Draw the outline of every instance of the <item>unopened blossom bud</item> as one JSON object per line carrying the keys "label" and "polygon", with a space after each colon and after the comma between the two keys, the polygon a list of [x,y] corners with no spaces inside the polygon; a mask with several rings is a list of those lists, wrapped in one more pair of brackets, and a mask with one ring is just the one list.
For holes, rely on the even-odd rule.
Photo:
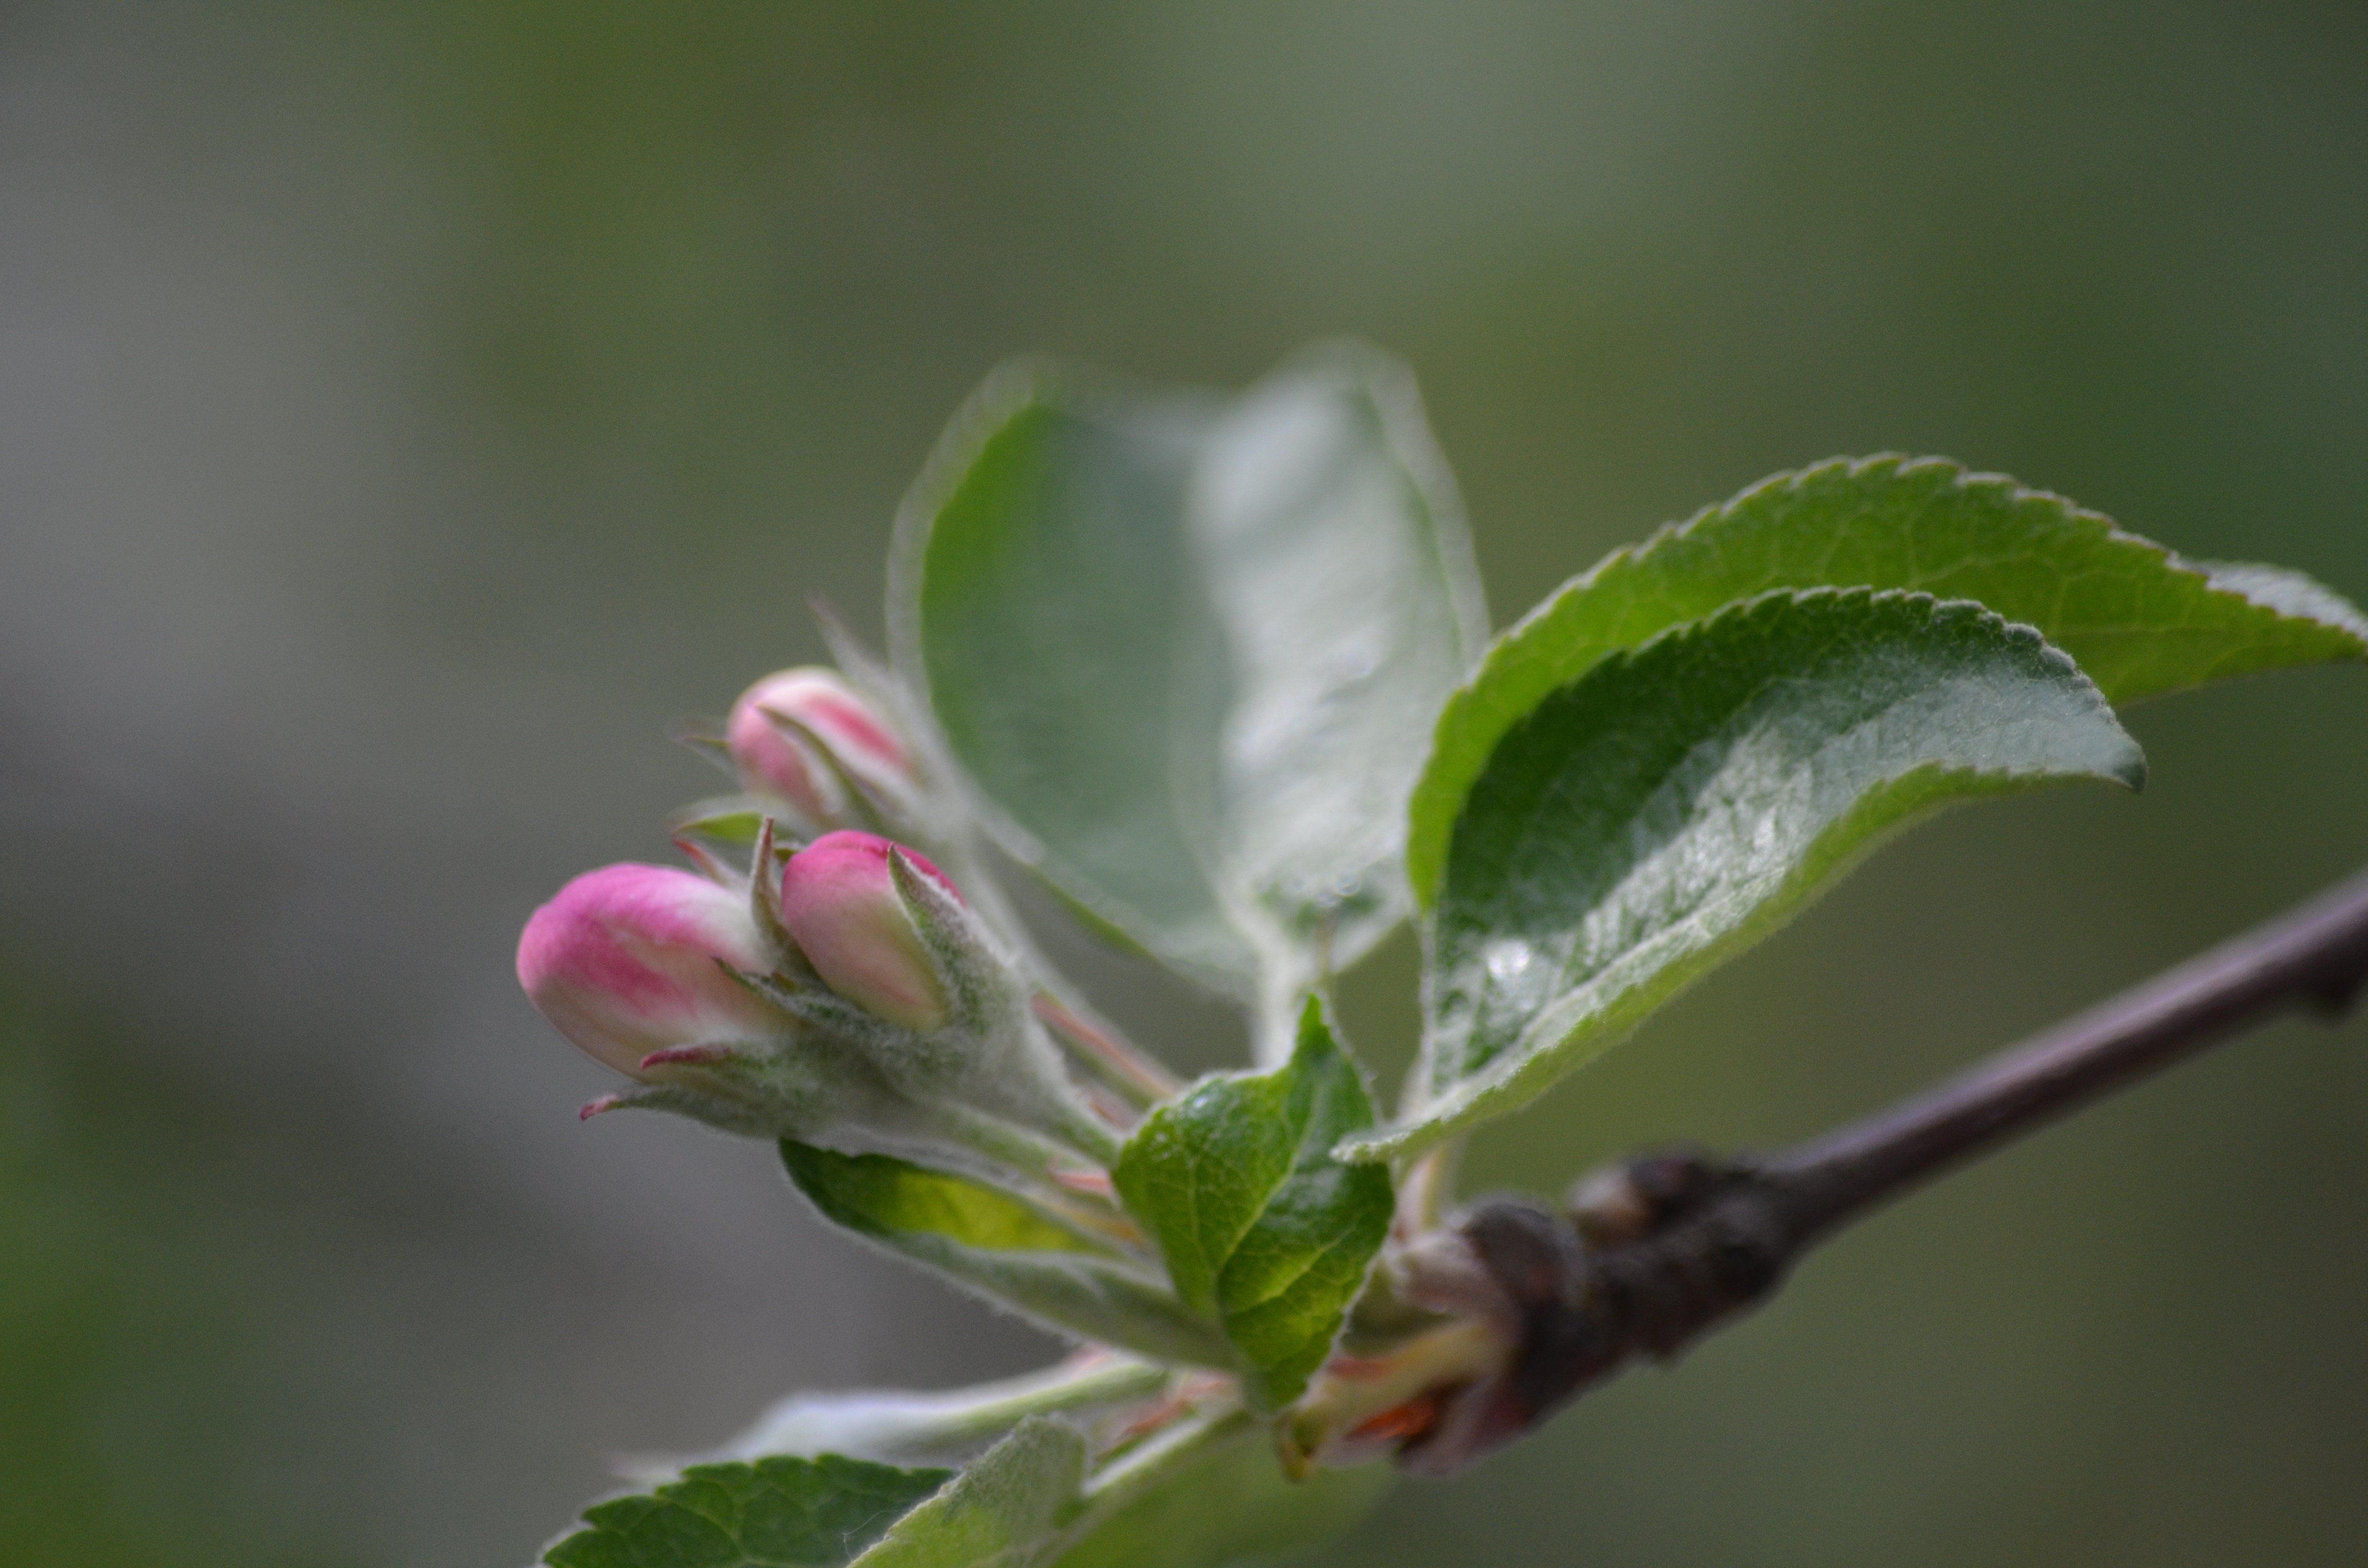
{"label": "unopened blossom bud", "polygon": [[639,1077],[643,1058],[657,1051],[703,1045],[780,1039],[791,1030],[788,1019],[723,971],[717,960],[747,972],[770,968],[746,896],[684,870],[631,863],[605,867],[577,877],[529,917],[516,957],[518,980],[536,1006],[573,1043],[610,1067]]}
{"label": "unopened blossom bud", "polygon": [[854,831],[827,833],[791,856],[783,869],[780,904],[782,923],[802,952],[832,991],[880,1018],[912,1030],[932,1030],[946,1024],[950,1009],[946,983],[894,879],[889,857],[900,853],[910,867],[958,899],[952,885],[926,857],[878,835]]}
{"label": "unopened blossom bud", "polygon": [[841,1040],[911,1105],[951,1112],[973,1130],[961,1135],[994,1159],[1008,1158],[1009,1151],[975,1139],[986,1123],[997,1120],[1049,1135],[1093,1156],[1115,1159],[1118,1142],[1066,1081],[1056,1049],[1029,1006],[1030,987],[1019,964],[936,866],[910,848],[871,834],[839,830],[794,853],[783,869],[779,903],[781,924],[809,967],[835,994],[824,1000],[812,992],[784,995],[782,1005],[824,1035]]}
{"label": "unopened blossom bud", "polygon": [[885,720],[836,672],[818,665],[782,670],[756,683],[736,700],[728,722],[725,740],[747,786],[788,802],[812,826],[823,827],[853,820],[852,802],[841,771],[878,792],[894,797],[909,789],[911,768],[909,754]]}

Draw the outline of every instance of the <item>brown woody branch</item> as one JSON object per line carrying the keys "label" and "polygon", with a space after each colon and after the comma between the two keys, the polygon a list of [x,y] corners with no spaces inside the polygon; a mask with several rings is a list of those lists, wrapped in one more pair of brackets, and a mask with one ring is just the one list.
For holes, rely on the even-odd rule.
{"label": "brown woody branch", "polygon": [[1497,1372],[1432,1397],[1427,1416],[1398,1450],[1405,1468],[1448,1472],[1520,1436],[1576,1395],[1635,1360],[1672,1358],[1710,1328],[1765,1299],[1809,1248],[1839,1228],[1937,1176],[2278,1015],[2299,1009],[2336,1019],[2368,983],[2368,871],[2325,895],[1903,1102],[1821,1137],[1771,1154],[1719,1159],[1695,1150],[1661,1151],[1620,1163],[1580,1184],[1563,1213],[1522,1199],[1486,1199],[1454,1218],[1448,1249],[1413,1259],[1415,1294],[1495,1323],[1513,1349]]}

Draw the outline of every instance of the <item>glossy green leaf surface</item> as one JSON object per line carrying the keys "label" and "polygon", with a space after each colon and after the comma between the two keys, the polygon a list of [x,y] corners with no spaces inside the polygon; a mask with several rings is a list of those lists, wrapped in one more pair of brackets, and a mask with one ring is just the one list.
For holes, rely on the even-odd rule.
{"label": "glossy green leaf surface", "polygon": [[1269,1409],[1294,1399],[1326,1355],[1389,1226],[1394,1192],[1385,1171],[1336,1159],[1335,1144],[1373,1125],[1371,1096],[1354,1063],[1338,1049],[1320,1004],[1311,996],[1304,1007],[1295,1051],[1288,1063],[1269,1073],[1212,1074],[1151,1114],[1132,1136],[1112,1175],[1123,1200],[1160,1244],[1177,1290],[1188,1304],[1216,1318],[1245,1359],[1245,1387],[1255,1403]]}
{"label": "glossy green leaf surface", "polygon": [[1089,1528],[1055,1560],[1058,1568],[1236,1568],[1283,1562],[1347,1530],[1381,1501],[1395,1478],[1387,1465],[1320,1471],[1303,1483],[1285,1478],[1264,1433],[1253,1433],[1159,1479]]}
{"label": "glossy green leaf surface", "polygon": [[2143,758],[2094,684],[2037,634],[1973,603],[1856,589],[1770,594],[1596,663],[1582,678],[1553,691],[1499,740],[1457,819],[1432,924],[1425,1043],[1408,1118],[1360,1147],[1366,1155],[1403,1152],[1520,1105],[1618,1038],[1687,982],[1777,925],[1882,832],[1941,803],[2078,777],[2141,784]]}
{"label": "glossy green leaf surface", "polygon": [[1050,1552],[1064,1516],[1077,1502],[1086,1465],[1085,1441],[1076,1429],[1059,1420],[1039,1416],[1027,1419],[946,1485],[892,1525],[883,1538],[855,1560],[857,1568],[1031,1568]]}
{"label": "glossy green leaf surface", "polygon": [[911,1470],[834,1456],[813,1459],[782,1458],[693,1467],[652,1493],[612,1499],[586,1510],[584,1527],[548,1547],[541,1560],[554,1568],[845,1568],[881,1538],[897,1519],[944,1486],[951,1472],[934,1469]]}
{"label": "glossy green leaf surface", "polygon": [[1232,1358],[1223,1338],[1185,1307],[1144,1267],[1064,1226],[1019,1199],[978,1181],[880,1154],[848,1155],[784,1140],[780,1153],[793,1182],[828,1220],[1061,1332],[1134,1350],[1156,1359],[1230,1368]]}
{"label": "glossy green leaf surface", "polygon": [[2112,702],[2122,703],[2246,673],[2368,656],[2368,619],[2341,597],[2301,574],[2272,567],[2191,562],[2063,499],[1937,460],[1837,460],[1764,481],[1729,501],[1610,557],[1561,590],[1496,642],[1473,680],[1449,701],[1412,807],[1407,864],[1417,899],[1428,905],[1438,891],[1457,815],[1500,739],[1548,696],[1614,653],[1770,589],[1829,586],[1911,589],[1978,601],[2011,620],[2032,625],[2072,656]]}
{"label": "glossy green leaf surface", "polygon": [[1311,974],[1320,930],[1345,963],[1403,917],[1403,812],[1440,704],[1475,660],[1487,629],[1459,511],[1405,373],[1372,351],[1339,347],[1301,358],[1237,399],[1142,395],[1035,367],[999,376],[956,423],[902,517],[889,605],[898,667],[924,693],[949,749],[987,799],[998,837],[1067,898],[1149,953],[1246,998],[1273,993]]}

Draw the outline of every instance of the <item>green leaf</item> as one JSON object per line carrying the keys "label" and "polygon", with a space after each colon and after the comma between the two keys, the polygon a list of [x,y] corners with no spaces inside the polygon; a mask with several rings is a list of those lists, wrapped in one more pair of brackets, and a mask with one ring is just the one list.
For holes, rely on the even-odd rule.
{"label": "green leaf", "polygon": [[881,1538],[896,1520],[944,1485],[951,1472],[937,1469],[909,1470],[832,1455],[812,1460],[783,1458],[691,1467],[678,1480],[647,1494],[616,1498],[586,1510],[584,1527],[549,1546],[541,1560],[554,1568],[843,1568]]}
{"label": "green leaf", "polygon": [[856,1559],[856,1568],[1033,1568],[1053,1547],[1057,1527],[1078,1499],[1086,1464],[1085,1440],[1076,1429],[1056,1419],[1032,1415],[939,1491],[893,1524],[884,1537]]}
{"label": "green leaf", "polygon": [[785,1140],[780,1153],[795,1186],[831,1221],[1058,1331],[1133,1349],[1156,1359],[1230,1369],[1232,1358],[1224,1341],[1182,1306],[1146,1269],[1065,1227],[1018,1198],[976,1181],[882,1154],[848,1155]]}
{"label": "green leaf", "polygon": [[1338,1048],[1319,1001],[1311,995],[1304,1007],[1295,1051],[1286,1065],[1264,1074],[1227,1074],[1209,1076],[1150,1114],[1131,1138],[1111,1175],[1123,1200],[1157,1239],[1178,1292],[1190,1306],[1217,1318],[1247,1363],[1246,1388],[1253,1403],[1269,1409],[1291,1402],[1325,1358],[1390,1224],[1394,1191],[1385,1171],[1335,1159],[1334,1145],[1373,1124],[1372,1100],[1355,1064]]}
{"label": "green leaf", "polygon": [[1412,806],[1407,863],[1417,899],[1427,906],[1437,893],[1456,818],[1500,739],[1547,697],[1611,654],[1768,589],[1829,586],[1911,589],[1978,601],[2009,619],[2032,625],[2066,653],[2115,704],[2246,673],[2368,656],[2368,618],[2310,578],[2276,568],[2190,562],[2065,500],[1937,460],[1888,457],[1830,460],[1799,472],[1777,475],[1637,546],[1619,551],[1561,590],[1496,642],[1474,678],[1448,702]]}
{"label": "green leaf", "polygon": [[1456,823],[1432,925],[1426,1040],[1415,1076],[1416,1115],[1357,1149],[1362,1158],[1401,1153],[1520,1105],[1617,1039],[1685,983],[1773,927],[1883,832],[1939,803],[2083,776],[2141,785],[2143,758],[2094,685],[2037,633],[1970,602],[1856,589],[1770,594],[1599,662],[1581,678],[1551,693],[1498,742]]}
{"label": "green leaf", "polygon": [[1406,376],[1372,350],[1340,347],[1304,358],[1236,400],[1140,394],[1036,366],[1004,372],[958,418],[901,517],[890,609],[898,666],[926,697],[951,751],[987,799],[997,836],[1074,903],[1162,960],[1246,998],[1296,993],[1326,931],[1337,962],[1349,962],[1404,915],[1403,813],[1440,704],[1470,668],[1487,631],[1460,514]]}
{"label": "green leaf", "polygon": [[1255,1434],[1208,1452],[1199,1462],[1164,1475],[1090,1528],[1055,1561],[1057,1568],[1244,1568],[1252,1563],[1267,1564],[1321,1544],[1350,1528],[1380,1501],[1395,1479],[1388,1466],[1319,1471],[1303,1483],[1285,1478],[1269,1444]]}

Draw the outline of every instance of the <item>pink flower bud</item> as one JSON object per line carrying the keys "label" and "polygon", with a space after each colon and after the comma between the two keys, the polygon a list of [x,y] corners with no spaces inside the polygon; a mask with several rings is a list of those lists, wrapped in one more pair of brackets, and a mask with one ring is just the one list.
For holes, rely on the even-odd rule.
{"label": "pink flower bud", "polygon": [[952,885],[926,857],[887,839],[854,830],[826,834],[792,856],[782,870],[780,916],[792,939],[833,991],[882,1019],[914,1029],[935,1029],[946,1021],[950,1006],[943,980],[890,869],[892,851],[958,898]]}
{"label": "pink flower bud", "polygon": [[788,1019],[718,967],[717,960],[743,971],[760,972],[770,967],[746,897],[682,869],[620,863],[578,876],[531,915],[521,937],[517,960],[518,980],[536,1006],[570,1041],[609,1066],[639,1077],[643,1058],[655,1052],[701,1044],[776,1038],[787,1032]]}
{"label": "pink flower bud", "polygon": [[905,747],[882,718],[834,671],[818,665],[780,671],[756,683],[735,703],[727,724],[727,744],[748,786],[785,801],[816,827],[848,819],[846,786],[807,741],[783,731],[774,719],[792,721],[827,746],[839,767],[864,782],[892,791],[909,783],[910,761]]}

